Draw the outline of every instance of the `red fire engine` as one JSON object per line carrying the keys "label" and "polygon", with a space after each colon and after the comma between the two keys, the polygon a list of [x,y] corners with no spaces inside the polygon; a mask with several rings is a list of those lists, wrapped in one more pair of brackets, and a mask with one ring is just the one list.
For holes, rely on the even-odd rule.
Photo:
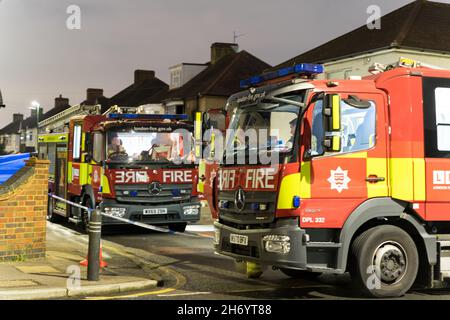
{"label": "red fire engine", "polygon": [[[188,117],[184,115],[139,114],[124,114],[114,113],[107,115],[91,115],[74,117],[70,121],[68,133],[44,135],[39,137],[39,154],[51,160],[49,191],[57,196],[91,208],[98,205],[103,212],[118,217],[150,224],[167,224],[173,231],[184,231],[187,223],[199,220],[200,208],[197,191],[197,172],[193,156],[193,124],[185,121]],[[52,220],[63,217],[80,222],[86,227],[88,223],[88,215],[86,211],[66,205],[63,201],[49,199],[49,215]],[[109,218],[103,218],[103,224],[116,224],[122,222]]]}
{"label": "red fire engine", "polygon": [[[415,284],[431,288],[450,274],[450,71],[432,69],[402,58],[399,62],[363,79],[341,80],[316,80],[314,75],[324,72],[321,65],[302,64],[254,77],[241,83],[246,90],[231,96],[226,108],[231,117],[228,135],[223,157],[215,157],[220,163],[209,164],[203,177],[205,195],[215,218],[215,248],[218,253],[248,263],[247,268],[270,265],[292,277],[313,277],[323,273],[342,274],[349,271],[356,284],[366,293],[378,297],[401,296]],[[246,138],[246,129],[266,129],[267,141],[251,146]],[[276,156],[278,163],[267,163],[266,156]],[[236,163],[239,157],[245,161]],[[256,268],[256,275],[262,273]]]}

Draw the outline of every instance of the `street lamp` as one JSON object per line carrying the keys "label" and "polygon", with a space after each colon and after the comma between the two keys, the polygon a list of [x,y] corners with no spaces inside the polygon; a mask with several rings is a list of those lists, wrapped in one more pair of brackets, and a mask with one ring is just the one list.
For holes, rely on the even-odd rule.
{"label": "street lamp", "polygon": [[5,108],[5,104],[4,106],[1,90],[0,89],[0,108]]}
{"label": "street lamp", "polygon": [[37,144],[39,132],[39,113],[41,108],[42,108],[39,102],[35,101],[33,101],[32,100],[30,109],[35,110],[36,110],[37,123],[36,130],[36,152],[37,150]]}
{"label": "street lamp", "polygon": [[31,102],[32,107],[30,107],[30,109],[35,110],[36,110],[37,120],[37,130],[39,127],[39,112],[41,107],[39,103],[40,102],[34,101]]}

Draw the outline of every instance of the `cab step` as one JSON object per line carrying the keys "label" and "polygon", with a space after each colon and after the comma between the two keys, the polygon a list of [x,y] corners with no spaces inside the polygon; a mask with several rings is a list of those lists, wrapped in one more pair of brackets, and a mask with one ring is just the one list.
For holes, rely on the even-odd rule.
{"label": "cab step", "polygon": [[306,268],[308,271],[324,273],[333,274],[340,274],[344,273],[344,271],[339,269],[330,268],[322,266],[308,265],[307,264]]}
{"label": "cab step", "polygon": [[70,223],[73,223],[77,225],[81,223],[83,221],[78,217],[71,217],[68,219]]}
{"label": "cab step", "polygon": [[341,243],[329,242],[307,242],[306,244],[307,248],[341,248],[342,246],[342,244]]}

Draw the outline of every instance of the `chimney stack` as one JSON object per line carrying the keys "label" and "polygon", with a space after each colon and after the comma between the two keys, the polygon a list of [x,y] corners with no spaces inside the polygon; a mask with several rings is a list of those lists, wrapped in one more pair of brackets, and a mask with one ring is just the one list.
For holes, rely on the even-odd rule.
{"label": "chimney stack", "polygon": [[20,113],[16,113],[14,114],[13,115],[13,122],[19,121],[23,121],[24,116],[22,116],[24,115]]}
{"label": "chimney stack", "polygon": [[238,44],[232,43],[213,43],[211,46],[211,64],[215,64],[216,63],[221,59],[231,54],[237,53],[239,49],[239,48]]}
{"label": "chimney stack", "polygon": [[134,84],[135,86],[141,84],[143,81],[156,78],[155,77],[155,71],[151,70],[135,70],[134,75]]}
{"label": "chimney stack", "polygon": [[[33,118],[37,118],[37,114],[38,110],[36,109],[31,109],[31,117]],[[39,118],[42,119],[43,113],[43,109],[41,106],[39,109]]]}
{"label": "chimney stack", "polygon": [[63,98],[61,94],[57,97],[55,98],[55,102],[54,107],[57,108],[64,107],[69,105],[69,99],[67,98]]}
{"label": "chimney stack", "polygon": [[86,101],[88,105],[96,105],[98,102],[98,98],[102,98],[103,96],[103,89],[89,88],[88,87],[87,92]]}

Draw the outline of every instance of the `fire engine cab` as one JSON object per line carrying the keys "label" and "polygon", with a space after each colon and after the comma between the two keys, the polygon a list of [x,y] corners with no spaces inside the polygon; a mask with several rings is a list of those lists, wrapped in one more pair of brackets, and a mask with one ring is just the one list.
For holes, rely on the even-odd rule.
{"label": "fire engine cab", "polygon": [[[197,183],[197,172],[195,165],[193,135],[193,124],[186,121],[187,115],[142,114],[134,113],[113,113],[105,115],[94,115],[78,116],[71,119],[67,133],[48,134],[39,136],[39,153],[41,157],[50,159],[50,170],[49,192],[59,197],[92,208],[97,205],[102,212],[114,216],[148,224],[167,225],[174,231],[184,231],[188,222],[198,221],[200,217],[200,206],[196,187]],[[53,198],[49,198],[48,214],[51,219],[66,218],[80,223],[86,228],[89,222],[87,212]],[[121,222],[104,216],[102,224],[120,224]]]}
{"label": "fire engine cab", "polygon": [[[223,154],[208,163],[205,170],[203,190],[215,218],[215,249],[217,253],[247,262],[248,274],[261,275],[261,266],[270,265],[291,277],[313,277],[324,273],[341,274],[349,271],[353,280],[365,293],[378,297],[401,296],[415,284],[425,287],[434,287],[449,275],[450,267],[450,71],[428,68],[415,61],[401,58],[399,62],[383,68],[377,64],[373,75],[349,80],[317,80],[314,76],[324,71],[321,65],[301,64],[251,78],[240,83],[245,90],[232,96],[227,104],[230,121]],[[255,129],[260,133],[254,136],[249,129]]]}

